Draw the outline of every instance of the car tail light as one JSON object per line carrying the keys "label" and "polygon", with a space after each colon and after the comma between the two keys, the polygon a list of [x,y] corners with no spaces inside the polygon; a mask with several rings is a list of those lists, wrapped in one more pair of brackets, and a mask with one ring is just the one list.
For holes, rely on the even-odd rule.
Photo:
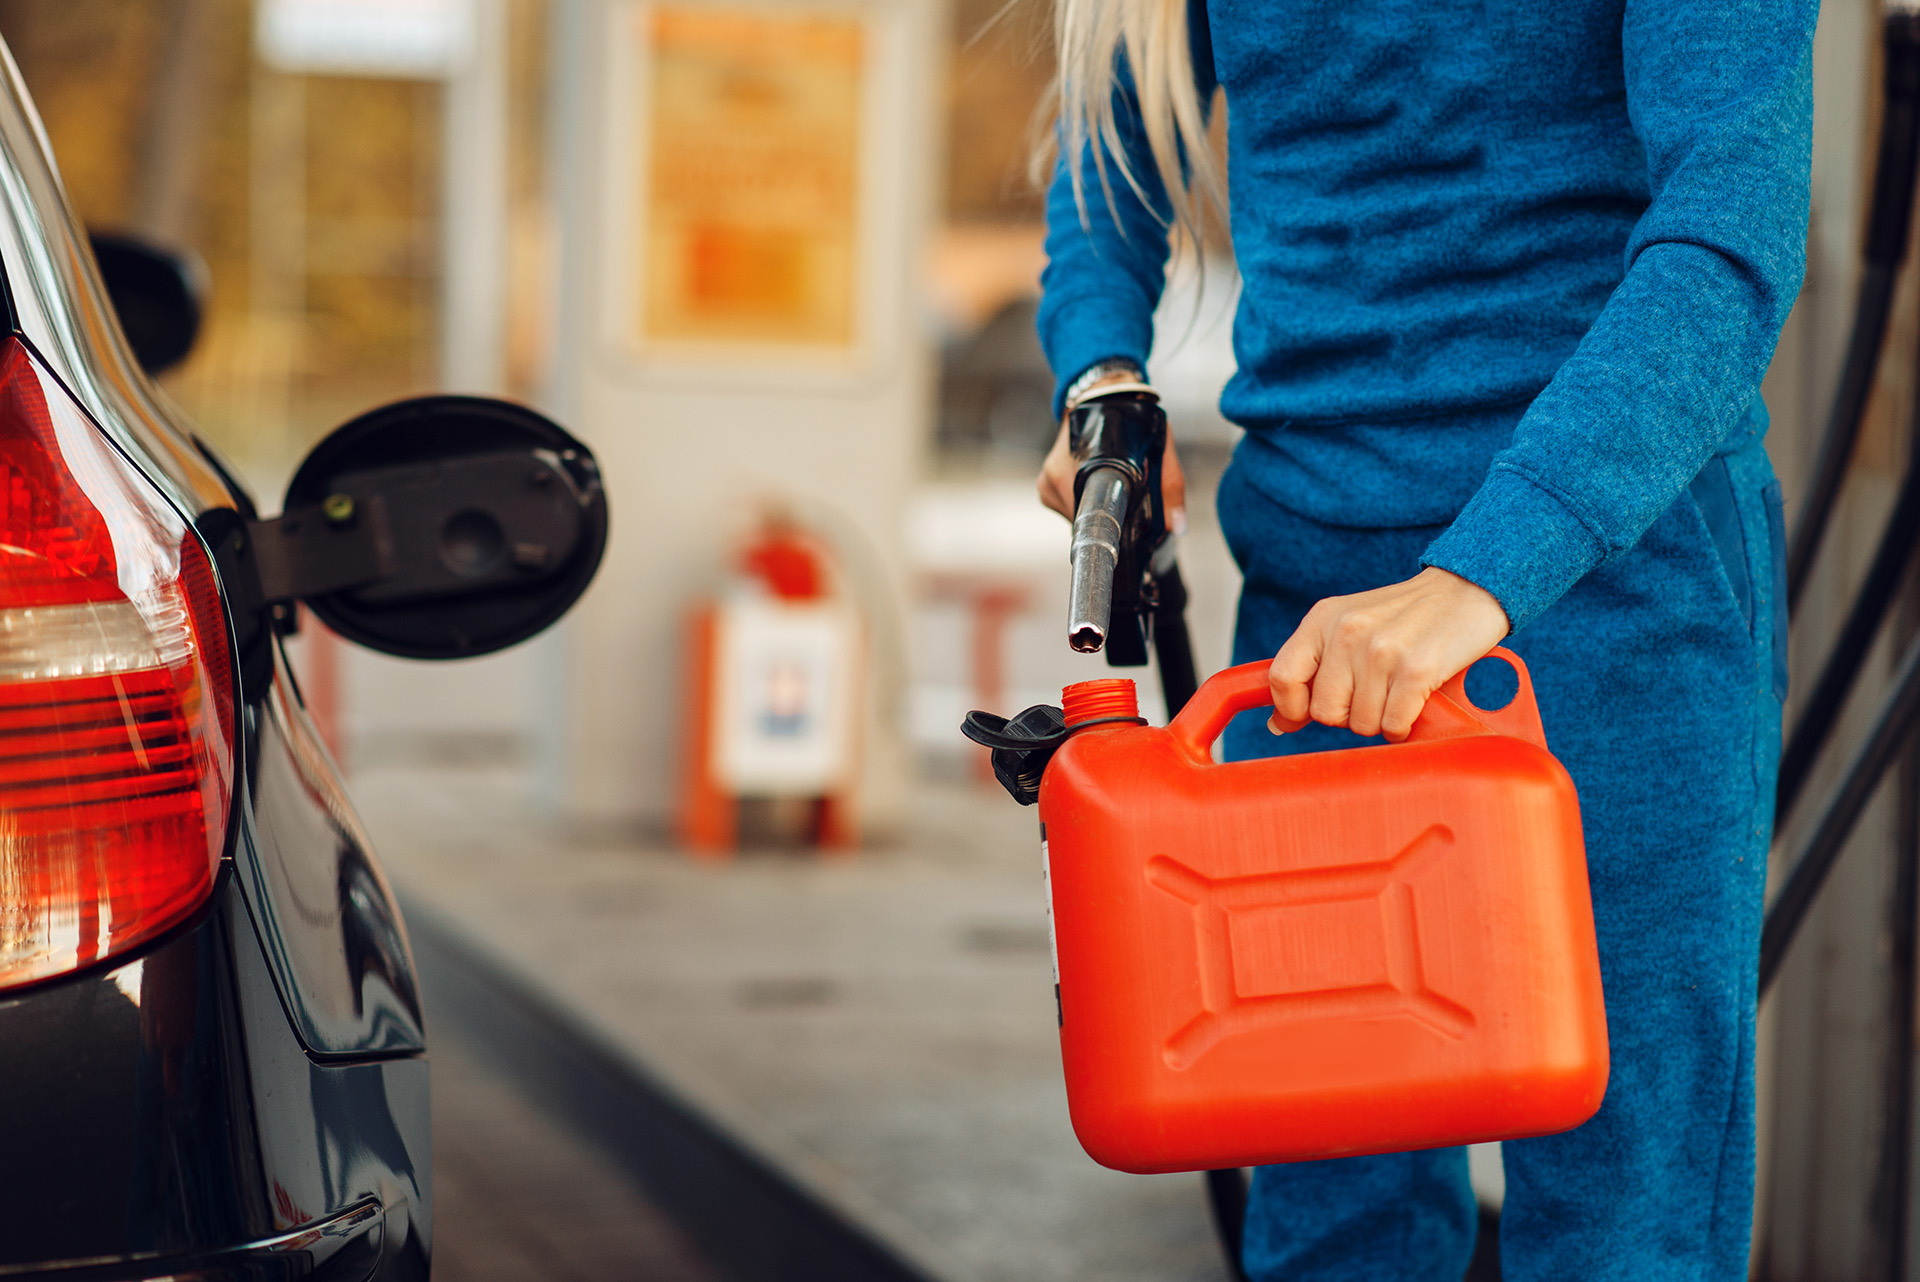
{"label": "car tail light", "polygon": [[233,781],[234,696],[226,619],[212,568],[191,527],[107,440],[17,338],[0,341],[0,989],[62,974],[140,946],[193,914],[208,899],[223,848]]}

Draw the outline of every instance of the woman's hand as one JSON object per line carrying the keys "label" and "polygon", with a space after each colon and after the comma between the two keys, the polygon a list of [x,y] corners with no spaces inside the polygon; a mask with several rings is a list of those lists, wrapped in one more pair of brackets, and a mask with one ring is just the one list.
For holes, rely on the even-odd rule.
{"label": "woman's hand", "polygon": [[[1071,453],[1068,423],[1063,420],[1060,430],[1043,463],[1037,484],[1040,499],[1045,506],[1071,520],[1074,514],[1074,483],[1078,465]],[[1176,534],[1184,534],[1186,527],[1184,475],[1169,431],[1161,468],[1161,490],[1168,528]]]}
{"label": "woman's hand", "polygon": [[1381,734],[1395,743],[1405,738],[1433,692],[1504,639],[1511,627],[1503,608],[1489,592],[1448,571],[1430,567],[1405,582],[1349,596],[1328,598],[1316,604],[1274,658],[1268,674],[1275,714],[1268,727],[1278,733],[1311,721],[1348,728],[1363,736]]}

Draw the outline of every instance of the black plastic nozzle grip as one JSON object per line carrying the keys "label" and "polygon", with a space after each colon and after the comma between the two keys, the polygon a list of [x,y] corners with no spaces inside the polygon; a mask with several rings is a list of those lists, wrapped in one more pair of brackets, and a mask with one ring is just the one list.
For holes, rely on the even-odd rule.
{"label": "black plastic nozzle grip", "polygon": [[1168,535],[1160,492],[1160,472],[1167,439],[1166,418],[1154,394],[1130,390],[1084,400],[1068,417],[1069,443],[1077,464],[1068,640],[1073,649],[1087,654],[1105,649],[1110,664],[1132,667],[1146,662],[1143,585],[1152,556]]}

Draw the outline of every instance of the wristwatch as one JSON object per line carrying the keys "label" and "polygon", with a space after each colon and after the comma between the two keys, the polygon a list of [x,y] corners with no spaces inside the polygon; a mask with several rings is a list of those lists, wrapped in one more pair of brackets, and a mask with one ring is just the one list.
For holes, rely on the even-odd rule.
{"label": "wristwatch", "polygon": [[1125,390],[1131,391],[1152,390],[1145,380],[1144,374],[1133,361],[1122,359],[1110,359],[1095,363],[1075,379],[1064,395],[1064,410],[1070,412],[1093,391],[1096,385],[1113,378],[1125,379],[1125,387],[1101,388],[1102,392]]}

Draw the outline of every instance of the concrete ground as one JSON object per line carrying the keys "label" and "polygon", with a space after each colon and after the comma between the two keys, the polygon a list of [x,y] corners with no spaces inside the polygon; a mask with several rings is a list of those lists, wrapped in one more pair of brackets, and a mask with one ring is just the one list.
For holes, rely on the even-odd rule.
{"label": "concrete ground", "polygon": [[636,1282],[724,1282],[689,1239],[593,1146],[552,1119],[442,1024],[435,1030],[432,1055],[435,1173],[433,1274],[437,1282],[601,1282],[628,1278]]}
{"label": "concrete ground", "polygon": [[[413,897],[632,1055],[698,1109],[942,1282],[1215,1281],[1225,1278],[1198,1176],[1134,1177],[1103,1170],[1083,1155],[1069,1130],[1060,1073],[1033,817],[974,785],[922,786],[912,829],[896,847],[828,860],[793,852],[752,853],[726,864],[697,864],[653,841],[563,839],[530,817],[524,773],[480,761],[439,767],[365,762],[352,788],[392,876]],[[454,1138],[454,1175],[506,1197],[509,1188],[461,1157]]]}

